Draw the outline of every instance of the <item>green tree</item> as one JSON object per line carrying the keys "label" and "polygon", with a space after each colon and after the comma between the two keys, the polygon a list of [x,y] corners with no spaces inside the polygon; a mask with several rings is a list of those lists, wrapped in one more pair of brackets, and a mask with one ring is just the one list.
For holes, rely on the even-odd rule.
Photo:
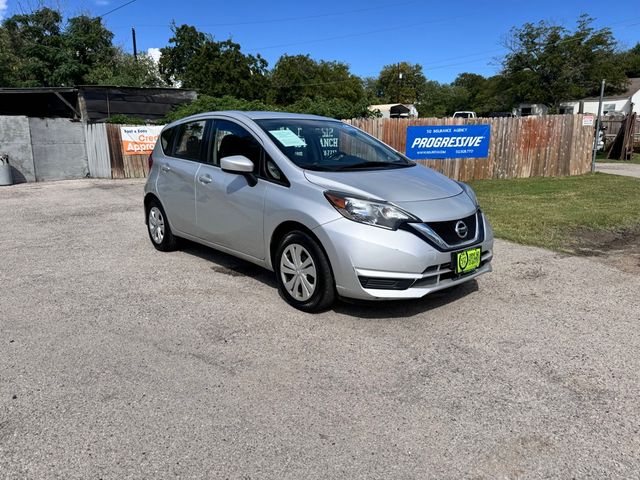
{"label": "green tree", "polygon": [[70,18],[63,34],[63,47],[67,52],[68,58],[63,67],[65,70],[64,74],[71,84],[84,84],[91,83],[86,76],[93,69],[110,61],[117,52],[112,43],[114,34],[104,26],[100,18],[84,16]]}
{"label": "green tree", "polygon": [[632,48],[625,52],[620,55],[620,60],[622,63],[625,73],[628,78],[635,78],[640,77],[640,41]]}
{"label": "green tree", "polygon": [[161,53],[159,64],[159,70],[165,82],[169,84],[182,84],[185,79],[185,75],[190,64],[200,52],[207,42],[213,41],[210,35],[198,31],[195,27],[184,24],[178,27],[173,23],[171,27],[173,35],[169,40],[169,45],[160,49]]}
{"label": "green tree", "polygon": [[156,63],[152,58],[145,54],[139,54],[137,60],[131,55],[125,52],[118,47],[110,59],[101,63],[95,67],[85,75],[86,84],[95,85],[126,86],[135,87],[156,87],[165,85],[159,73]]}
{"label": "green tree", "polygon": [[572,31],[560,26],[543,21],[536,24],[528,23],[519,28],[512,29],[505,45],[509,51],[503,61],[503,75],[509,80],[512,97],[516,102],[521,101],[543,103],[555,108],[564,100],[579,98],[597,93],[602,78],[607,79],[608,91],[612,93],[622,91],[626,84],[623,66],[616,59],[617,44],[609,28],[596,29],[592,27],[593,19],[583,14],[577,21],[576,28]]}
{"label": "green tree", "polygon": [[0,26],[0,86],[16,86],[18,82],[17,77],[20,62],[18,58],[14,53],[11,46],[11,41],[8,33],[6,29]]}
{"label": "green tree", "polygon": [[384,66],[379,75],[376,84],[376,93],[380,103],[407,103],[407,104],[419,102],[421,95],[425,88],[427,80],[423,73],[421,65],[404,62]]}
{"label": "green tree", "polygon": [[9,43],[8,47],[12,53],[16,63],[12,66],[14,86],[62,86],[67,85],[69,80],[65,74],[68,58],[67,53],[63,47],[64,41],[62,34],[62,16],[59,11],[45,7],[28,14],[18,14],[4,20],[1,26]]}
{"label": "green tree", "polygon": [[361,79],[351,73],[347,64],[334,61],[315,61],[308,55],[297,55],[293,56],[283,55],[278,61],[271,73],[271,88],[268,96],[271,101],[280,105],[288,105],[306,98],[311,99],[342,99],[354,102],[362,101],[366,95]]}
{"label": "green tree", "polygon": [[493,112],[510,112],[516,102],[510,89],[509,79],[501,75],[496,75],[485,79],[482,87],[477,94],[475,98],[474,111],[481,115]]}
{"label": "green tree", "polygon": [[249,100],[264,99],[268,90],[267,63],[261,56],[246,55],[242,53],[240,45],[230,40],[220,42],[208,40],[188,64],[184,76],[183,87],[198,89],[202,93],[216,97],[228,95]]}

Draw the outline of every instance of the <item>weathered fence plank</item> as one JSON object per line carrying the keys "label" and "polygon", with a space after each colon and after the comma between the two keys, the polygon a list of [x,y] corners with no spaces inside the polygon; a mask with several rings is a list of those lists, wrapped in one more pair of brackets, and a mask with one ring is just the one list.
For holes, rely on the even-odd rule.
{"label": "weathered fence plank", "polygon": [[112,178],[145,178],[148,174],[148,154],[138,155],[123,155],[122,148],[121,129],[121,125],[109,124],[107,126],[108,148],[109,146],[111,173]]}

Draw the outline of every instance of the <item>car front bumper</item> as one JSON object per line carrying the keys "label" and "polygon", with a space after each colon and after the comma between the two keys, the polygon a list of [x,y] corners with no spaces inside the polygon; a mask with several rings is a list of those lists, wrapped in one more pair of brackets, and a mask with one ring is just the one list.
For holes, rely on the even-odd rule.
{"label": "car front bumper", "polygon": [[430,293],[464,283],[492,270],[491,263],[493,255],[493,233],[487,220],[483,216],[484,239],[463,249],[481,247],[481,266],[474,271],[464,275],[455,275],[452,266],[452,252],[441,252],[415,233],[403,230],[394,231],[366,225],[351,221],[345,218],[338,219],[317,227],[314,231],[325,249],[332,267],[338,294],[349,298],[369,300],[420,298]]}

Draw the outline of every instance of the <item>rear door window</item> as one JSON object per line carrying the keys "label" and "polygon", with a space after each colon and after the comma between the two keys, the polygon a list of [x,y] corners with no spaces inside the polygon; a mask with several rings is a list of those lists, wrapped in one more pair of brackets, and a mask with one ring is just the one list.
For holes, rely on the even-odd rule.
{"label": "rear door window", "polygon": [[196,161],[200,161],[202,157],[202,153],[204,145],[204,138],[206,123],[205,119],[200,121],[192,122],[183,124],[177,127],[176,138],[172,156]]}

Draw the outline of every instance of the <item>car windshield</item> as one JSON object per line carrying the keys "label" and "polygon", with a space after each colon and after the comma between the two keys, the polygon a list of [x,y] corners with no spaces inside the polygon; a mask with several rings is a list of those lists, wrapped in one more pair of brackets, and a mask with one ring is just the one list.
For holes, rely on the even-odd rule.
{"label": "car windshield", "polygon": [[365,134],[356,128],[338,121],[285,119],[256,120],[257,124],[264,130],[283,153],[299,167],[311,170],[326,171],[390,169],[408,167],[415,164],[379,141]]}

